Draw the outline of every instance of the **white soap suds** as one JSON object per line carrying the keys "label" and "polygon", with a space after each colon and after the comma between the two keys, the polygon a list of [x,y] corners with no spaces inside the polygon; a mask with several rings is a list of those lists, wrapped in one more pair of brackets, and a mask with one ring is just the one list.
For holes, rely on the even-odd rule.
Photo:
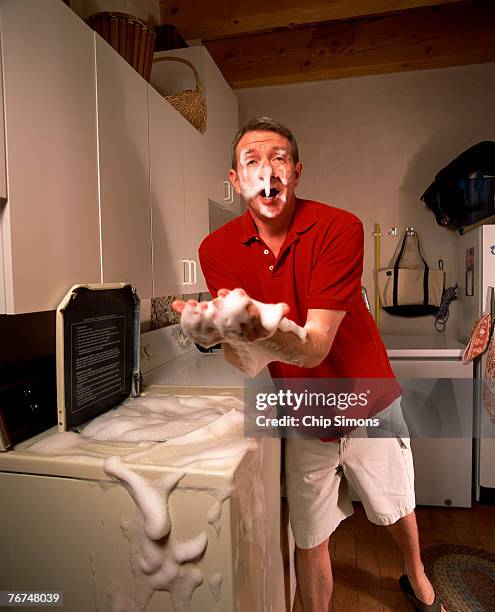
{"label": "white soap suds", "polygon": [[97,599],[98,601],[97,592],[96,566],[96,557],[92,549],[89,554],[90,567],[91,577],[91,585],[93,604],[95,609],[97,609]]}
{"label": "white soap suds", "polygon": [[47,437],[42,439],[30,446],[30,450],[34,450],[38,452],[43,452],[45,449],[56,454],[64,454],[68,451],[70,451],[76,446],[80,440],[80,435],[73,432],[61,432],[60,435]]}
{"label": "white soap suds", "polygon": [[170,531],[170,519],[166,503],[170,492],[184,475],[183,473],[164,475],[159,485],[150,483],[146,479],[131,471],[128,467],[124,465],[121,458],[117,456],[107,458],[104,464],[105,472],[121,481],[128,491],[143,515],[145,532],[151,539],[155,540],[165,537]]}
{"label": "white soap suds", "polygon": [[[204,580],[203,572],[195,565],[205,553],[208,545],[208,524],[212,526],[219,537],[223,503],[234,494],[233,488],[205,489],[215,499],[204,517],[205,529],[186,541],[176,538],[168,507],[169,497],[185,473],[232,474],[246,455],[260,448],[257,440],[244,437],[243,402],[230,394],[214,396],[177,396],[149,395],[127,401],[120,407],[95,419],[79,434],[69,432],[53,434],[30,446],[29,451],[88,462],[103,466],[105,472],[125,487],[140,513],[135,517],[122,517],[121,531],[129,543],[130,567],[134,577],[132,595],[123,591],[129,587],[114,578],[107,583],[107,611],[112,612],[144,612],[156,591],[169,591],[174,612],[190,612],[193,593]],[[254,505],[252,496],[259,499],[260,489],[256,481],[261,476],[249,468],[235,488],[240,488],[243,503],[253,504],[252,508],[242,508],[246,537],[256,529],[257,518],[263,509],[258,500]],[[96,578],[97,564],[93,556],[90,560],[92,575]],[[221,581],[216,577],[210,587],[220,592]],[[156,466],[158,470],[148,471],[146,466]],[[264,562],[258,558],[258,572]],[[116,435],[118,440],[111,440],[111,434]],[[257,540],[257,548],[261,551],[261,545]]]}
{"label": "white soap suds", "polygon": [[[86,438],[80,434],[72,432],[59,432],[49,435],[25,448],[30,452],[34,452],[47,455],[69,457],[74,461],[80,461],[86,463],[93,463],[97,465],[105,458],[111,455],[121,454],[125,455],[129,453],[131,449],[134,451],[144,451],[153,447],[153,443],[140,442],[131,444],[127,443],[121,443],[117,441],[103,442]],[[104,483],[97,483],[101,486],[105,486]]]}
{"label": "white soap suds", "polygon": [[247,376],[252,378],[256,376],[270,363],[276,359],[273,354],[269,349],[254,343],[229,342],[232,348],[237,355],[237,359],[241,366],[241,369]]}
{"label": "white soap suds", "polygon": [[121,592],[120,585],[116,588],[115,582],[109,584],[107,590],[109,606],[113,612],[120,610],[118,606],[129,605],[129,610],[145,610],[152,596],[155,591],[169,591],[174,612],[189,612],[191,608],[191,600],[195,589],[203,583],[204,578],[202,572],[193,564],[204,555],[208,542],[206,531],[187,541],[178,541],[173,537],[168,506],[168,497],[184,474],[167,474],[158,481],[149,481],[135,473],[117,457],[111,457],[105,463],[105,472],[116,478],[125,486],[141,513],[141,521],[125,517],[121,522],[122,534],[129,541],[131,569],[134,576],[137,596],[134,601],[127,599]]}
{"label": "white soap suds", "polygon": [[[256,376],[269,362],[280,359],[267,345],[263,346],[257,341],[251,342],[244,340],[245,328],[249,323],[251,316],[247,310],[252,303],[258,309],[262,326],[268,332],[261,340],[266,341],[279,329],[284,332],[290,332],[296,335],[301,343],[305,343],[307,338],[307,331],[283,315],[286,307],[283,303],[273,304],[266,304],[252,299],[241,289],[234,289],[227,294],[208,302],[198,303],[186,303],[181,316],[181,325],[185,334],[193,340],[206,348],[217,343],[219,339],[228,342],[236,352],[246,374],[250,376]],[[293,360],[297,361],[296,353]]]}
{"label": "white soap suds", "polygon": [[[233,495],[242,516],[236,527],[238,546],[243,547],[240,556],[236,554],[234,564],[236,573],[250,578],[243,583],[245,590],[244,596],[253,602],[253,609],[265,610],[265,603],[271,598],[267,592],[266,573],[266,499],[262,475],[264,440],[259,440],[259,451],[251,455],[238,472],[236,485]],[[243,567],[238,564],[242,557]]]}
{"label": "white soap suds", "polygon": [[270,194],[271,184],[270,186],[271,180],[272,170],[270,166],[266,166],[262,168],[260,172],[260,176],[263,182],[264,187],[265,197],[268,198]]}
{"label": "white soap suds", "polygon": [[221,527],[220,523],[223,503],[229,498],[232,493],[233,489],[232,487],[227,487],[223,489],[219,489],[212,491],[212,495],[216,498],[215,501],[209,511],[208,510],[207,519],[208,523],[214,527],[216,533],[217,539],[220,535]]}
{"label": "white soap suds", "polygon": [[[157,445],[160,440],[176,445],[193,445],[198,442],[230,435],[241,430],[243,426],[243,401],[229,394],[218,396],[171,396],[150,394],[134,399],[130,399],[120,406],[92,420],[83,430],[82,434],[66,432],[52,434],[27,447],[28,451],[57,456],[69,456],[73,459],[98,464],[99,460],[115,455],[138,459],[165,447],[164,443]],[[194,446],[190,446],[189,455],[194,457]]]}
{"label": "white soap suds", "polygon": [[281,166],[278,171],[278,175],[281,181],[284,186],[287,186],[288,182],[287,175],[285,167]]}
{"label": "white soap suds", "polygon": [[234,570],[237,574],[239,568],[240,552],[239,548],[237,545],[236,549],[234,561]]}
{"label": "white soap suds", "polygon": [[106,591],[107,603],[108,612],[142,612],[143,608],[139,607],[131,600],[124,595],[120,583],[117,578],[113,577],[108,580]]}
{"label": "white soap suds", "polygon": [[285,307],[284,303],[272,304],[266,304],[252,299],[241,289],[234,289],[224,296],[201,304],[186,304],[182,313],[181,322],[184,333],[193,339],[204,338],[206,345],[213,331],[217,332],[221,338],[229,341],[238,340],[243,337],[243,327],[250,318],[248,308],[250,304],[254,304],[258,309],[262,326],[268,333],[264,338],[271,337],[279,327],[283,331],[289,331],[297,335],[301,342],[305,342],[307,333],[304,329],[284,316]]}
{"label": "white soap suds", "polygon": [[132,455],[128,459],[144,464],[158,465],[156,458],[162,456],[164,450],[168,450],[171,464],[176,468],[182,468],[185,472],[190,468],[213,471],[215,467],[221,472],[226,470],[235,462],[241,459],[246,452],[256,450],[257,442],[253,439],[236,439],[222,440],[223,445],[219,446],[218,440],[210,440],[197,445],[193,448],[182,444],[175,446],[171,443],[163,443],[169,446],[165,449],[158,447],[140,457]]}
{"label": "white soap suds", "polygon": [[[292,177],[292,173],[286,148],[277,148],[276,152],[278,156],[283,156],[284,160],[271,161],[269,164],[265,164],[259,159],[253,159],[251,155],[251,151],[250,147],[245,147],[240,151],[239,160],[239,185],[243,198],[247,201],[254,199],[263,190],[266,198],[269,198],[272,177],[276,180],[278,177],[285,188]],[[285,189],[276,196],[285,202],[286,198]]]}
{"label": "white soap suds", "polygon": [[175,445],[184,445],[203,441],[225,435],[234,430],[243,426],[244,422],[243,414],[235,409],[233,409],[229,412],[219,417],[214,421],[200,428],[180,436],[175,437],[171,442]]}
{"label": "white soap suds", "polygon": [[[124,404],[115,410],[111,410],[94,419],[83,430],[81,436],[95,440],[106,441],[110,440],[123,442],[160,441],[173,438],[198,429],[209,424],[224,413],[225,409],[221,404],[211,402],[211,398],[199,397],[183,398],[179,397],[155,395],[147,395],[138,397]],[[194,415],[194,419],[190,417],[192,408]]]}
{"label": "white soap suds", "polygon": [[223,579],[223,575],[220,573],[216,573],[209,578],[208,581],[210,588],[212,594],[215,602],[219,602],[221,598],[221,590]]}

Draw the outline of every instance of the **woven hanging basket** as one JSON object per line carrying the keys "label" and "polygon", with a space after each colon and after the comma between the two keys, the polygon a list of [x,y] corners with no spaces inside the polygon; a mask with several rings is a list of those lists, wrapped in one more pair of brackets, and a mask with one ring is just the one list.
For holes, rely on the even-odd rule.
{"label": "woven hanging basket", "polygon": [[92,15],[86,20],[90,27],[100,35],[145,79],[149,81],[151,71],[156,34],[153,28],[142,20],[127,14],[116,12],[100,12]]}
{"label": "woven hanging basket", "polygon": [[204,95],[204,88],[202,84],[196,67],[190,62],[182,58],[169,56],[154,58],[153,63],[165,61],[173,61],[180,62],[188,66],[192,71],[196,80],[196,90],[184,90],[172,95],[163,97],[194,126],[199,132],[204,133],[206,129],[207,113],[206,101]]}

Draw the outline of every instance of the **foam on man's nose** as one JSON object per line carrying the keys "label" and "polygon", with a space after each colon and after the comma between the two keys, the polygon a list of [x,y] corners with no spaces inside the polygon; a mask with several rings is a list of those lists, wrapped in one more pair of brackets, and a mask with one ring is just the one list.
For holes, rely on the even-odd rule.
{"label": "foam on man's nose", "polygon": [[264,184],[265,196],[266,197],[268,198],[270,194],[272,170],[271,165],[266,165],[268,166],[263,166],[263,167],[260,172],[260,178],[262,178]]}
{"label": "foam on man's nose", "polygon": [[278,170],[278,176],[284,186],[287,186],[288,182],[286,172],[284,167],[282,165]]}

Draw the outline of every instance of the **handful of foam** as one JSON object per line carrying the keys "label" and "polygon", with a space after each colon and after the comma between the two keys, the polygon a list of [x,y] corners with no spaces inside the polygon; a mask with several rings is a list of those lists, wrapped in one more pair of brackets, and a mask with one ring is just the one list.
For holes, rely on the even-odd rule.
{"label": "handful of foam", "polygon": [[254,376],[271,361],[277,360],[276,356],[256,342],[250,342],[242,339],[243,326],[249,323],[250,315],[247,308],[253,303],[258,309],[262,326],[268,333],[262,340],[268,339],[279,329],[284,332],[294,333],[303,344],[306,340],[307,332],[293,321],[284,316],[284,303],[267,304],[251,299],[242,289],[234,289],[224,297],[220,297],[215,300],[196,305],[186,304],[182,313],[181,322],[184,333],[197,343],[205,347],[209,347],[221,341],[225,341],[234,346],[243,364],[244,371],[250,376]]}

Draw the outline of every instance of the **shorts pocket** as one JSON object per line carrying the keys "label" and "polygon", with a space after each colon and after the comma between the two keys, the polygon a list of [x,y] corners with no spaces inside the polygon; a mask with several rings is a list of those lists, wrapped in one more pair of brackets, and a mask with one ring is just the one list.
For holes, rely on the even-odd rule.
{"label": "shorts pocket", "polygon": [[414,470],[412,453],[410,443],[410,438],[397,436],[397,440],[400,446],[404,467],[406,471],[408,478],[410,487],[414,490]]}

